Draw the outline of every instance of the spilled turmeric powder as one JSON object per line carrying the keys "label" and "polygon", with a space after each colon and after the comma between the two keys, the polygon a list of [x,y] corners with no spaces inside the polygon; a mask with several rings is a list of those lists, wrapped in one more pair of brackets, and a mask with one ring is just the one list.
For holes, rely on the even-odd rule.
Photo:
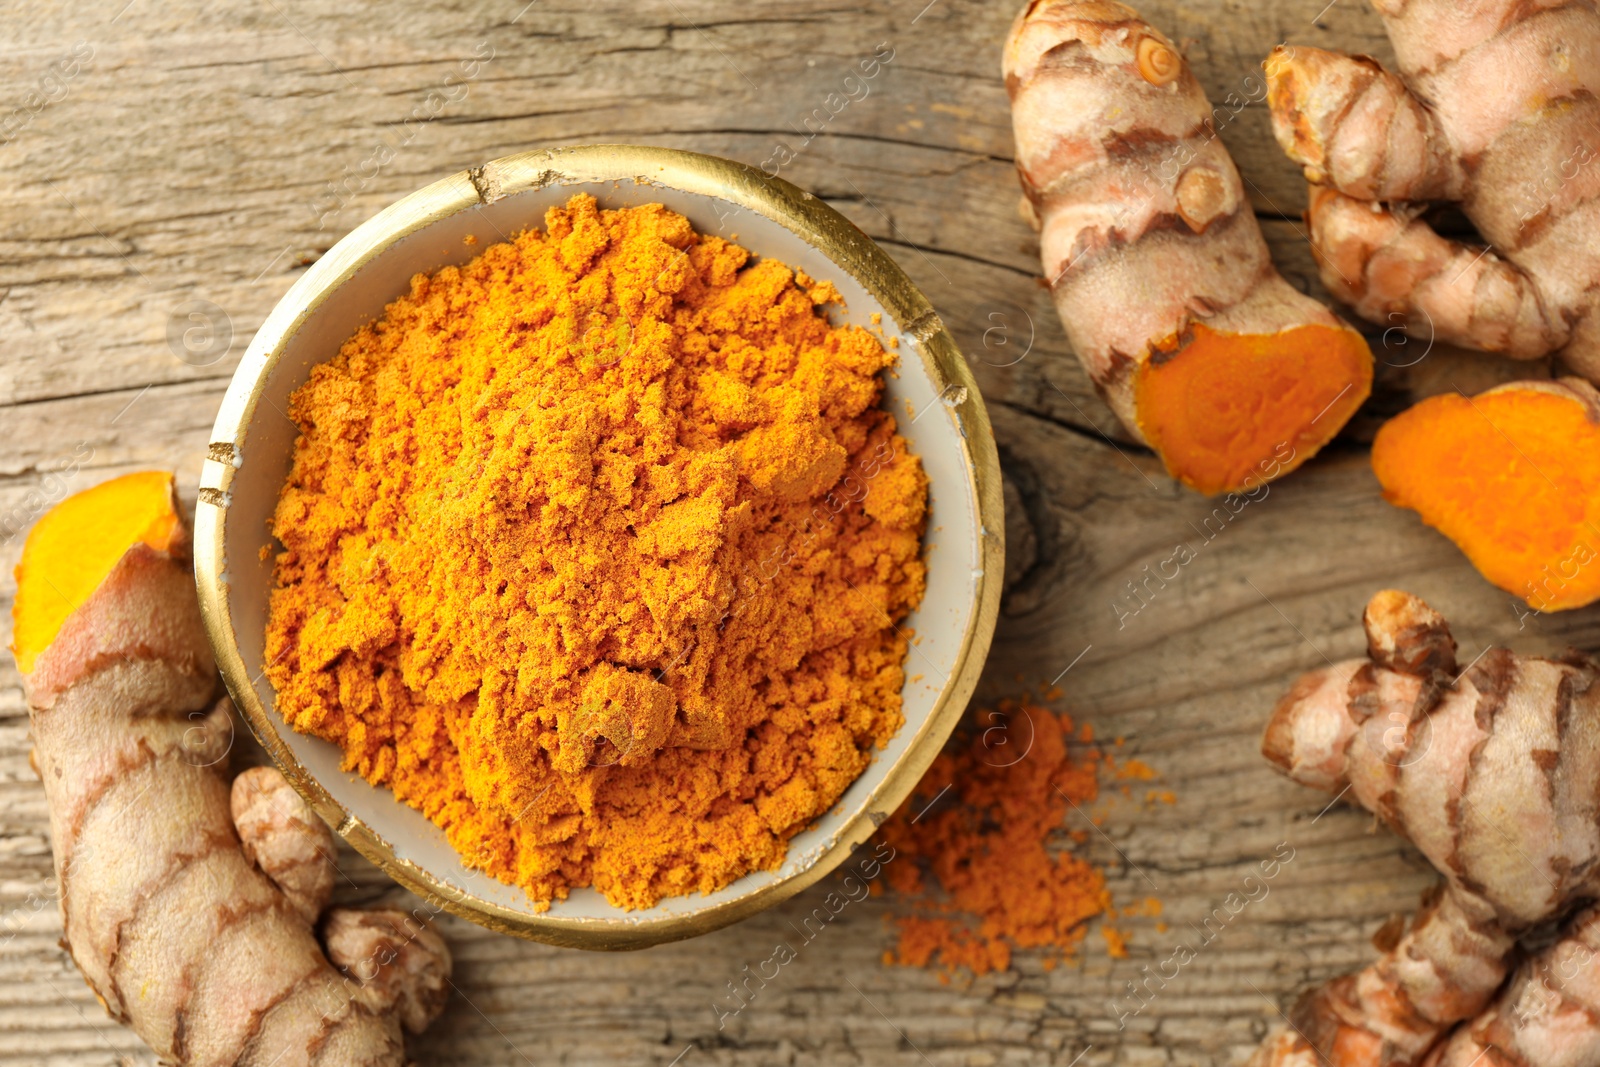
{"label": "spilled turmeric powder", "polygon": [[293,728],[339,744],[346,765],[438,823],[467,862],[547,903],[591,884],[620,908],[650,907],[666,895],[715,891],[748,872],[778,867],[790,838],[831,807],[899,726],[908,634],[900,624],[921,599],[927,478],[879,399],[891,356],[868,330],[831,325],[825,313],[838,291],[711,235],[659,205],[605,211],[583,194],[546,213],[546,227],[488,247],[468,264],[417,277],[380,319],[362,328],[293,395],[290,414],[302,431],[272,525],[284,548],[277,558],[266,653],[279,711]]}
{"label": "spilled turmeric powder", "polygon": [[[947,973],[963,968],[977,975],[1008,969],[1015,949],[1045,948],[1047,970],[1078,951],[1092,918],[1114,914],[1103,871],[1074,852],[1070,846],[1083,841],[1088,831],[1064,832],[1068,809],[1095,801],[1104,757],[1094,745],[1088,724],[1076,730],[1071,718],[1023,699],[976,711],[965,734],[937,758],[912,797],[879,831],[902,860],[884,869],[884,880],[901,896],[897,946],[885,955],[885,963],[915,966],[937,965]],[[1126,955],[1123,933],[1108,926],[1102,928],[1110,955]],[[931,873],[939,892],[924,882]]]}

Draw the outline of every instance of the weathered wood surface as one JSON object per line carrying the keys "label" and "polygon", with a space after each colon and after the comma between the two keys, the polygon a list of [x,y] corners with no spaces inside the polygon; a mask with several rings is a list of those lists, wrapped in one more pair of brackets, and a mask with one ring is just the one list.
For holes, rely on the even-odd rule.
{"label": "weathered wood surface", "polygon": [[[882,965],[890,903],[880,897],[851,908],[722,1030],[712,1007],[744,965],[761,959],[822,891],[711,937],[630,955],[596,956],[508,940],[449,919],[460,994],[415,1051],[420,1064],[1235,1064],[1301,988],[1368,957],[1367,935],[1431,881],[1425,864],[1362,816],[1277,778],[1256,753],[1257,734],[1273,701],[1296,672],[1359,651],[1358,610],[1376,587],[1399,583],[1429,598],[1453,620],[1468,657],[1493,640],[1531,649],[1600,646],[1600,612],[1523,619],[1440,538],[1381,502],[1359,441],[1410,392],[1481,379],[1482,366],[1383,346],[1391,388],[1342,444],[1227,522],[1210,542],[1197,533],[1213,505],[1172,485],[1149,455],[1126,447],[1071,356],[1037,276],[1035,239],[1017,215],[1008,114],[996,66],[1013,3],[944,0],[822,6],[670,0],[628,4],[468,0],[335,9],[299,0],[207,4],[96,0],[66,6],[4,5],[0,87],[0,603],[8,620],[19,528],[65,491],[132,468],[167,464],[191,487],[220,395],[252,331],[303,268],[370,212],[438,176],[529,146],[612,140],[674,145],[762,163],[863,58],[886,42],[895,57],[782,173],[829,200],[881,241],[923,287],[970,355],[990,404],[1010,483],[1011,588],[982,692],[992,698],[1061,678],[1066,705],[1160,770],[1176,806],[1110,801],[1087,850],[1110,869],[1117,899],[1161,898],[1169,930],[1132,918],[1132,958],[1113,963],[1094,938],[1077,964],[1048,972],[1023,953],[1012,972],[966,983]],[[42,792],[28,766],[27,722],[13,664],[0,661],[0,1063],[150,1064],[149,1054],[103,1013],[59,948]],[[1186,45],[1212,97],[1255,96],[1220,133],[1240,162],[1284,272],[1316,290],[1296,219],[1305,195],[1297,173],[1272,146],[1259,96],[1258,60],[1283,40],[1387,54],[1377,18],[1357,0],[1154,0],[1146,12]],[[1257,863],[1286,841],[1296,858],[1140,1015],[1119,1022],[1106,1003],[1194,932]],[[1135,614],[1125,586],[1183,542],[1197,557]],[[232,347],[168,338],[175,310],[208,300]],[[370,865],[345,855],[351,900],[395,892]],[[493,55],[461,89],[460,60]],[[386,166],[367,164],[381,144],[395,150]]]}

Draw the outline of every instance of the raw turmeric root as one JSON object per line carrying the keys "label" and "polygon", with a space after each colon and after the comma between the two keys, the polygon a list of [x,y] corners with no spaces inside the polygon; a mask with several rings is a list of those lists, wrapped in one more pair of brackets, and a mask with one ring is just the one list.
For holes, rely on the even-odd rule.
{"label": "raw turmeric root", "polygon": [[357,982],[353,994],[374,1013],[396,1015],[406,1032],[421,1033],[441,1012],[450,994],[451,955],[441,936],[431,927],[421,923],[410,913],[398,907],[330,908],[324,920],[322,934],[329,960]]}
{"label": "raw turmeric root", "polygon": [[1514,382],[1470,399],[1453,393],[1429,398],[1388,422],[1374,439],[1373,467],[1389,501],[1413,510],[1457,544],[1489,582],[1520,597],[1539,612],[1572,609],[1600,600],[1600,392],[1579,378]]}
{"label": "raw turmeric root", "polygon": [[1589,908],[1568,923],[1559,941],[1522,963],[1492,1007],[1471,1023],[1463,1025],[1426,1060],[1426,1067],[1576,1067],[1600,1061],[1600,965],[1600,909]]}
{"label": "raw turmeric root", "polygon": [[1126,427],[1160,455],[1173,476],[1205,494],[1251,489],[1298,466],[1331,440],[1371,391],[1372,359],[1365,340],[1316,301],[1295,290],[1275,271],[1232,160],[1215,135],[1205,94],[1172,42],[1123,4],[1098,0],[1034,0],[1016,19],[1005,48],[1004,71],[1012,105],[1019,177],[1041,231],[1041,257],[1067,335],[1098,389]]}
{"label": "raw turmeric root", "polygon": [[[1266,62],[1274,134],[1313,184],[1308,220],[1322,279],[1328,289],[1373,322],[1403,326],[1410,334],[1527,360],[1557,351],[1578,374],[1600,383],[1600,148],[1600,13],[1593,3],[1524,3],[1513,0],[1373,0],[1397,52],[1398,78],[1370,59],[1297,46],[1279,47]],[[1443,239],[1418,217],[1425,202],[1457,201],[1493,251]]]}
{"label": "raw turmeric root", "polygon": [[335,848],[331,833],[277,769],[261,766],[241,771],[232,784],[230,799],[232,816],[246,859],[261,869],[279,888],[308,923],[315,924],[333,894],[335,870],[331,860]]}
{"label": "raw turmeric root", "polygon": [[1449,628],[1425,603],[1405,593],[1385,590],[1370,600],[1365,617],[1369,655],[1302,676],[1275,710],[1262,743],[1265,756],[1296,781],[1356,800],[1420,850],[1445,877],[1408,930],[1366,969],[1310,992],[1289,1015],[1292,1025],[1268,1037],[1251,1067],[1417,1065],[1457,1023],[1480,1014],[1502,983],[1518,935],[1560,917],[1600,889],[1600,664],[1588,660],[1552,661],[1493,649],[1460,673]]}
{"label": "raw turmeric root", "polygon": [[112,1017],[133,1028],[166,1062],[178,1064],[397,1065],[404,1062],[400,1020],[425,1025],[442,1000],[431,988],[450,963],[442,942],[428,930],[377,961],[339,960],[351,973],[342,976],[323,955],[306,912],[326,902],[332,861],[325,827],[274,770],[253,771],[238,790],[244,814],[236,831],[223,775],[232,736],[227,699],[212,705],[217,679],[186,560],[188,534],[176,508],[171,475],[157,472],[120,477],[63,501],[31,530],[17,573],[13,645],[30,707],[35,759],[48,801],[67,949]]}

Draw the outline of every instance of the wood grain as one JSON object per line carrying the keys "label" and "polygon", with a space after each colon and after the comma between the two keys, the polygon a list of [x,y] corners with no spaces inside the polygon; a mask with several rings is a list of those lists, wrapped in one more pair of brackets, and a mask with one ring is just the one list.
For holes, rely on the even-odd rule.
{"label": "wood grain", "polygon": [[[343,10],[299,0],[201,4],[100,0],[80,5],[5,4],[8,44],[0,62],[0,606],[8,620],[19,531],[63,493],[128,469],[170,465],[192,487],[218,400],[252,332],[299,273],[351,227],[391,200],[444,174],[529,146],[612,140],[674,145],[761,164],[880,43],[895,50],[870,89],[801,149],[782,175],[826,198],[884,244],[922,286],[968,352],[988,398],[1008,477],[1009,593],[981,696],[988,700],[1060,680],[1064,706],[1160,770],[1175,806],[1111,793],[1084,848],[1108,869],[1119,902],[1159,897],[1164,920],[1130,919],[1132,958],[1112,962],[1094,937],[1075,964],[1049,972],[1028,953],[1007,974],[945,984],[933,973],[884,967],[892,898],[854,904],[721,1029],[713,1004],[820,899],[823,888],[737,927],[694,941],[627,955],[593,956],[505,939],[446,918],[460,993],[414,1051],[420,1064],[1236,1064],[1301,988],[1368,958],[1366,937],[1432,880],[1425,863],[1364,817],[1278,778],[1257,755],[1257,736],[1271,704],[1296,672],[1360,650],[1359,609],[1372,590],[1399,583],[1433,601],[1454,623],[1468,657],[1492,640],[1531,650],[1600,646],[1600,612],[1524,619],[1438,536],[1380,500],[1361,445],[1380,416],[1412,396],[1504,373],[1480,360],[1383,344],[1384,390],[1329,453],[1203,538],[1214,504],[1176,487],[1149,454],[1127,446],[1072,357],[1038,277],[1036,240],[1017,215],[1009,123],[997,60],[1013,5],[960,0],[799,7],[773,2],[408,2]],[[151,1064],[139,1042],[107,1019],[59,947],[42,792],[28,767],[27,721],[13,664],[0,660],[0,1064]],[[1284,40],[1387,55],[1377,18],[1356,0],[1154,0],[1145,13],[1184,43],[1213,100],[1250,91],[1261,57]],[[1272,143],[1259,99],[1224,126],[1281,267],[1303,289],[1320,292],[1297,223],[1304,185]],[[1201,927],[1253,866],[1283,843],[1295,851],[1266,898],[1238,915],[1136,1016],[1107,1005]],[[1183,543],[1196,558],[1135,613],[1125,587]],[[347,900],[398,894],[370,865],[344,854]],[[193,308],[209,309],[216,336],[185,332]],[[51,79],[57,63],[89,49],[73,76]],[[459,83],[461,60],[489,55],[477,76]]]}

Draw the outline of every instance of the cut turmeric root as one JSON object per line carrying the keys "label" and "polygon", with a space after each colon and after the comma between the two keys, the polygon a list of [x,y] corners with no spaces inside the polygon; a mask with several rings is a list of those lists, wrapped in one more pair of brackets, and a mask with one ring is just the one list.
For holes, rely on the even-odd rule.
{"label": "cut turmeric root", "polygon": [[1276,334],[1222,333],[1198,323],[1171,353],[1161,348],[1136,371],[1134,390],[1140,429],[1177,478],[1207,495],[1253,488],[1296,467],[1330,439],[1366,397],[1372,359],[1364,340],[1353,330],[1312,325],[1291,327]]}
{"label": "cut turmeric root", "polygon": [[1311,298],[1295,290],[1275,271],[1233,162],[1214,134],[1207,97],[1173,44],[1123,4],[1098,0],[1035,0],[1018,16],[1006,45],[1004,69],[1012,104],[1019,173],[1032,216],[1041,224],[1041,258],[1069,339],[1099,391],[1127,428],[1158,453],[1173,476],[1205,494],[1245,490],[1293,470],[1331,440],[1371,391],[1372,359],[1364,338]]}
{"label": "cut turmeric root", "polygon": [[62,501],[36,523],[17,571],[18,587],[14,610],[16,624],[12,642],[20,672],[31,673],[37,655],[52,642],[71,612],[89,598],[133,544],[143,544],[157,553],[167,553],[184,534],[171,498],[172,475],[159,470],[126,474]]}
{"label": "cut turmeric root", "polygon": [[1452,394],[1429,398],[1389,422],[1379,431],[1373,447],[1373,467],[1389,501],[1418,512],[1424,521],[1452,539],[1491,583],[1520,597],[1539,612],[1579,608],[1600,599],[1600,392],[1578,378],[1549,382],[1514,382],[1473,398]]}
{"label": "cut turmeric root", "polygon": [[[64,945],[107,1010],[172,1064],[395,1065],[404,1062],[401,1023],[425,1025],[442,1006],[450,955],[435,932],[393,914],[332,909],[322,919],[341,935],[320,946],[312,927],[332,885],[331,837],[319,819],[274,769],[260,768],[241,777],[232,797],[222,774],[233,734],[227,701],[213,705],[216,677],[191,575],[184,564],[189,538],[176,508],[171,474],[151,471],[115,479],[63,501],[31,530],[17,572],[13,646],[29,703],[36,767],[44,784],[63,916]],[[351,954],[379,942],[387,947],[377,960]]]}

